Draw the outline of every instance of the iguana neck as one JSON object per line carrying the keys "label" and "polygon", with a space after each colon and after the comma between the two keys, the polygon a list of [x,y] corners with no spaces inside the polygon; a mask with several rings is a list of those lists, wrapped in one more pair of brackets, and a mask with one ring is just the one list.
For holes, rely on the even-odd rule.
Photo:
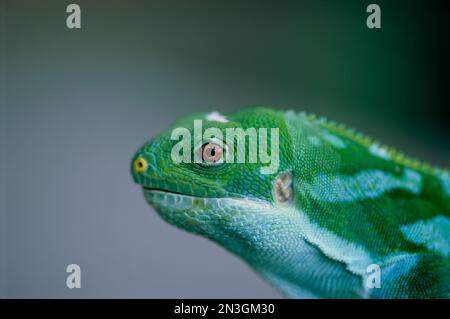
{"label": "iguana neck", "polygon": [[[329,256],[315,243],[309,240],[314,238],[314,232],[321,231],[305,219],[306,215],[291,205],[276,205],[262,204],[258,206],[251,205],[248,210],[257,210],[258,214],[249,213],[235,214],[230,215],[228,228],[226,232],[216,232],[210,238],[242,258],[268,281],[285,295],[289,297],[299,298],[312,297],[343,297],[352,298],[361,297],[365,294],[362,285],[362,276],[348,270],[345,262],[336,260]],[[270,225],[266,223],[270,214]],[[354,269],[359,268],[355,262]],[[246,209],[241,206],[241,211]],[[362,259],[368,257],[364,255]]]}

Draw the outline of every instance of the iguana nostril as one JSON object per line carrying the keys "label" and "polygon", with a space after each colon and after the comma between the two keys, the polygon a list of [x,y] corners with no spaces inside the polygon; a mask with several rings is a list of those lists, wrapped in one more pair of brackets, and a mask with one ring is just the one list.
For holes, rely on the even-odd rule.
{"label": "iguana nostril", "polygon": [[147,162],[144,158],[140,157],[136,159],[133,164],[135,172],[140,173],[142,173],[146,171],[148,167],[148,163]]}

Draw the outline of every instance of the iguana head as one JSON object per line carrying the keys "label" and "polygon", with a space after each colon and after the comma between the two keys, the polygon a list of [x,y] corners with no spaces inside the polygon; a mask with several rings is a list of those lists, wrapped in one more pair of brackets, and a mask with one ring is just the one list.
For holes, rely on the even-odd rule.
{"label": "iguana head", "polygon": [[[287,204],[292,198],[289,149],[290,143],[282,116],[279,112],[263,108],[251,108],[232,115],[225,116],[215,112],[190,115],[176,122],[169,130],[154,138],[140,148],[134,156],[131,169],[134,181],[142,186],[146,201],[168,222],[181,228],[219,241],[235,249],[256,240],[265,225],[273,223],[274,219],[264,212],[274,205]],[[198,121],[201,121],[200,139]],[[235,133],[233,138],[229,137],[233,129]],[[241,156],[244,151],[245,155],[244,163]],[[245,141],[241,144],[242,133]]]}
{"label": "iguana head", "polygon": [[[176,226],[212,239],[243,258],[269,281],[289,296],[334,296],[343,297],[367,296],[371,293],[362,285],[368,269],[374,262],[381,265],[384,278],[392,277],[393,284],[384,284],[385,288],[373,296],[403,296],[403,287],[398,293],[395,280],[400,277],[403,286],[405,269],[418,269],[419,277],[414,274],[412,282],[416,282],[423,273],[416,259],[421,254],[439,251],[448,261],[448,219],[441,216],[448,213],[447,201],[448,173],[436,177],[411,160],[406,160],[392,151],[385,151],[369,139],[343,127],[303,113],[283,112],[262,108],[251,108],[232,115],[222,115],[216,112],[195,114],[178,121],[166,132],[156,137],[140,148],[133,158],[131,171],[134,179],[143,189],[145,198],[165,220]],[[423,286],[418,285],[417,291],[432,284],[437,286],[439,296],[447,294],[448,280],[424,278]],[[423,264],[430,265],[427,258]]]}

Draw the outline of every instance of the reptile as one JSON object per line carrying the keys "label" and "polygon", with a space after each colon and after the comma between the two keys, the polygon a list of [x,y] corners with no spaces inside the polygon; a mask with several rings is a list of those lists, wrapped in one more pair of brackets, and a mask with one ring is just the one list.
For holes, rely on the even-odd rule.
{"label": "reptile", "polygon": [[[229,115],[212,112],[195,113],[178,120],[165,132],[151,139],[136,152],[132,160],[131,171],[134,181],[142,187],[145,199],[165,221],[182,229],[208,238],[244,260],[250,267],[284,296],[290,298],[448,298],[450,281],[450,171],[411,158],[356,131],[321,117],[302,112],[276,110],[266,107],[251,107]],[[259,162],[230,163],[220,160],[235,141],[219,141],[212,138],[190,141],[190,155],[200,154],[200,162],[174,162],[173,149],[181,139],[171,133],[181,127],[193,134],[195,120],[202,121],[203,129],[216,128],[225,133],[228,128],[278,129],[278,147],[271,149],[279,160],[277,169],[272,173],[263,172],[263,164]],[[248,152],[250,143],[246,143],[243,151]]]}

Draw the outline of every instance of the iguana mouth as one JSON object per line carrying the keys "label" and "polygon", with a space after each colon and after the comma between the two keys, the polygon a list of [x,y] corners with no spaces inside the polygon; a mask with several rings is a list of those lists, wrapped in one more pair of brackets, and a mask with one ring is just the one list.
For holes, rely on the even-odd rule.
{"label": "iguana mouth", "polygon": [[182,193],[173,191],[165,189],[157,188],[143,187],[144,197],[148,203],[156,209],[170,210],[169,214],[171,215],[175,212],[186,211],[195,208],[199,209],[205,206],[208,201],[214,202],[217,198],[208,198]]}
{"label": "iguana mouth", "polygon": [[159,192],[171,194],[178,195],[193,197],[204,198],[202,197],[190,194],[183,193],[166,189],[149,187],[142,187],[145,193],[146,192]]}

